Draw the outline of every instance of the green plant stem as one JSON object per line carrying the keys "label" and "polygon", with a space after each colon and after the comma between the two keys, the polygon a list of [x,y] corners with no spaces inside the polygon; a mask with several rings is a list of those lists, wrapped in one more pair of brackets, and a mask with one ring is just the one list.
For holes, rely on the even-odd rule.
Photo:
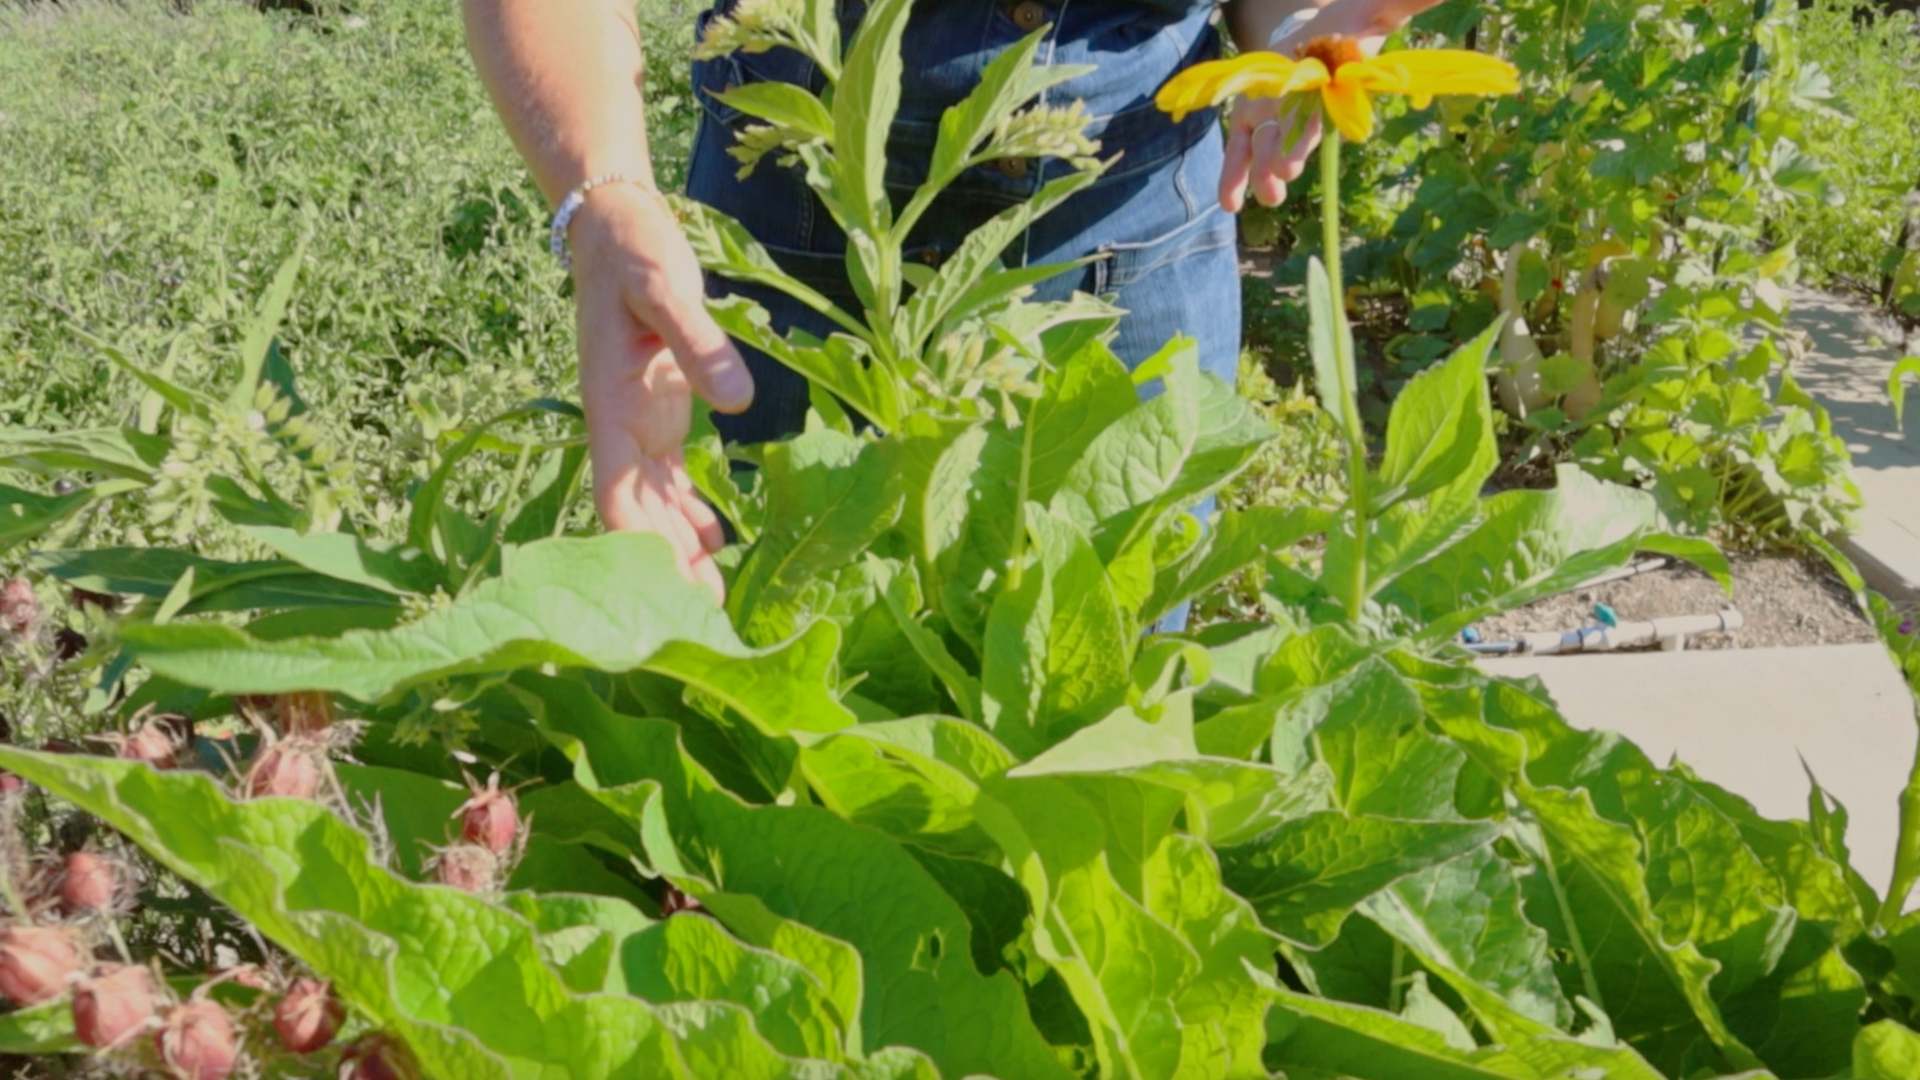
{"label": "green plant stem", "polygon": [[1585,997],[1604,1013],[1606,1008],[1593,967],[1590,955],[1584,943],[1558,872],[1548,838],[1542,828],[1540,835],[1540,854],[1563,924],[1566,929],[1570,946],[1581,974]]}
{"label": "green plant stem", "polygon": [[1024,562],[1027,540],[1027,500],[1030,484],[1030,466],[1033,454],[1033,434],[1035,425],[1030,415],[1024,425],[1017,490],[1016,512],[1012,554],[1008,574],[1008,591],[1017,591],[1022,585],[1024,574]]}
{"label": "green plant stem", "polygon": [[1397,938],[1393,944],[1389,993],[1389,1011],[1397,1015],[1403,1013],[1405,1005],[1406,955],[1404,946]]}
{"label": "green plant stem", "polygon": [[1338,418],[1346,437],[1349,498],[1355,546],[1351,576],[1344,600],[1349,621],[1359,623],[1369,592],[1367,553],[1370,528],[1367,483],[1366,446],[1357,403],[1357,369],[1352,352],[1352,335],[1346,312],[1341,251],[1339,183],[1341,137],[1323,117],[1324,130],[1320,153],[1322,195],[1323,258],[1332,292],[1335,326],[1332,336],[1338,370],[1345,385],[1341,387],[1342,416]]}

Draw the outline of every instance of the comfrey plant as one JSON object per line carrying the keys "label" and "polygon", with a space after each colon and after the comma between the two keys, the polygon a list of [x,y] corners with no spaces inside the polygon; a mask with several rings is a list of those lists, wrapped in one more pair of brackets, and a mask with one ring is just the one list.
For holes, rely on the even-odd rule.
{"label": "comfrey plant", "polygon": [[[287,1007],[292,1053],[316,1014],[332,1040],[307,1060],[365,1077],[1129,1078],[1468,1077],[1490,1080],[1832,1075],[1847,1065],[1870,990],[1885,1017],[1906,1018],[1899,918],[1846,868],[1842,832],[1823,798],[1818,824],[1765,822],[1730,794],[1607,735],[1572,730],[1535,688],[1485,676],[1446,644],[1461,621],[1622,562],[1639,546],[1682,551],[1724,572],[1709,550],[1660,538],[1643,496],[1573,479],[1561,491],[1479,496],[1493,453],[1484,338],[1408,388],[1376,465],[1351,418],[1351,362],[1331,273],[1315,274],[1323,396],[1341,420],[1356,484],[1339,513],[1243,512],[1200,525],[1184,510],[1246,465],[1267,432],[1179,343],[1130,375],[1102,343],[1114,314],[1092,299],[1026,305],[1017,295],[1040,271],[997,264],[1015,226],[1059,193],[990,221],[937,275],[906,271],[897,240],[923,194],[895,208],[878,185],[906,0],[878,0],[843,55],[828,0],[744,5],[707,45],[803,47],[829,72],[830,102],[791,88],[736,88],[733,103],[767,122],[740,150],[755,168],[792,157],[847,229],[862,313],[827,310],[843,333],[775,338],[747,303],[720,305],[737,332],[815,379],[817,412],[805,433],[754,451],[760,481],[742,491],[710,432],[689,456],[742,539],[728,554],[729,608],[681,577],[657,536],[560,536],[581,475],[579,446],[528,447],[472,430],[447,457],[511,452],[530,489],[477,522],[444,501],[444,470],[417,491],[405,541],[247,524],[280,558],[244,564],[154,552],[144,576],[113,576],[115,553],[43,553],[47,573],[153,598],[116,623],[102,701],[129,671],[146,675],[121,707],[200,719],[257,718],[248,770],[178,753],[171,764],[0,748],[0,767],[99,817],[330,987],[339,1006]],[[1037,36],[1015,48],[943,122],[943,176],[982,155],[1068,146],[1067,111],[1020,111],[1058,73],[1028,67]],[[1160,611],[1261,560],[1270,563],[1272,621],[1146,636]],[[61,981],[0,1022],[0,1045],[61,1054],[99,1015]],[[714,268],[806,297],[737,227],[684,207]],[[171,1018],[135,1052],[108,1047],[102,1060],[133,1069],[185,1045]],[[1892,1018],[1857,1037],[1869,1065],[1911,1038]],[[231,1071],[279,1050],[226,1040]],[[166,558],[188,586],[153,583]]]}

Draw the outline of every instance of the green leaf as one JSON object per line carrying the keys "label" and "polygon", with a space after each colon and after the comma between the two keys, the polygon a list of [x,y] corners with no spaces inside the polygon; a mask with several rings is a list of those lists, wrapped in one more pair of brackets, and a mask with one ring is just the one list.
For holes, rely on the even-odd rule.
{"label": "green leaf", "polygon": [[[277,798],[235,804],[204,774],[153,771],[145,765],[104,758],[38,754],[0,747],[0,764],[106,821],[179,876],[207,891],[332,984],[353,1010],[408,1043],[426,1075],[487,1079],[548,1073],[586,1079],[630,1075],[686,1075],[684,1062],[725,1047],[738,1064],[728,1075],[781,1076],[790,1071],[735,1007],[710,1003],[700,1011],[657,1012],[635,998],[597,994],[575,995],[545,963],[534,926],[519,915],[455,889],[411,884],[374,865],[366,838],[314,803]],[[460,942],[456,950],[406,946],[433,940]]]}
{"label": "green leaf", "polygon": [[848,820],[876,828],[889,835],[958,857],[997,858],[997,851],[975,823],[973,806],[982,780],[1005,772],[1017,760],[980,727],[939,716],[860,724],[803,748],[800,766],[820,803]]}
{"label": "green leaf", "polygon": [[287,560],[233,563],[203,558],[186,552],[157,548],[103,548],[99,549],[37,552],[30,559],[35,567],[71,585],[99,593],[165,598],[190,570],[194,575],[192,597],[179,614],[275,607],[352,606],[393,607],[394,599],[388,592],[318,574]]}
{"label": "green leaf", "polygon": [[1033,505],[1027,518],[1039,558],[1020,589],[1003,592],[994,603],[986,628],[981,678],[983,722],[1017,755],[1028,757],[1110,712],[1124,700],[1130,681],[1134,635],[1120,607],[1104,567],[1087,538],[1071,524]]}
{"label": "green leaf", "polygon": [[248,527],[243,530],[287,559],[318,574],[397,595],[416,594],[431,595],[435,588],[449,586],[443,567],[423,551],[366,540],[348,533],[318,532],[303,534],[291,529],[276,527]]}
{"label": "green leaf", "polygon": [[854,338],[838,333],[817,344],[793,343],[772,332],[766,310],[744,297],[735,296],[707,305],[716,322],[730,335],[768,355],[826,389],[885,432],[897,428],[905,412],[898,390],[885,370],[873,364],[863,344]]}
{"label": "green leaf", "polygon": [[794,921],[857,949],[865,992],[859,1012],[862,1044],[868,1051],[893,1044],[920,1048],[935,1060],[944,1076],[983,1074],[1065,1080],[1068,1075],[1031,1024],[1019,986],[1009,973],[981,977],[972,963],[968,919],[939,885],[892,839],[814,806],[746,806],[724,793],[684,755],[674,723],[615,715],[575,684],[521,677],[549,695],[538,723],[575,763],[575,778],[612,810],[640,824],[651,863],[719,912],[749,896],[774,916]]}
{"label": "green leaf", "polygon": [[1087,259],[989,273],[1010,245],[1028,232],[1033,222],[1097,179],[1095,172],[1074,172],[1047,183],[1030,199],[1013,205],[974,229],[943,263],[937,275],[908,301],[901,324],[903,352],[918,353],[938,330],[1031,285],[1086,264]]}
{"label": "green leaf", "polygon": [[833,136],[833,118],[824,105],[811,93],[795,85],[780,82],[766,81],[735,86],[714,95],[723,104],[778,126],[786,127],[822,140],[831,140]]}
{"label": "green leaf", "polygon": [[104,475],[150,483],[156,479],[156,470],[171,448],[172,440],[165,436],[145,434],[133,429],[107,428],[54,432],[24,429],[0,430],[0,467],[28,469],[56,476],[69,472],[96,472]]}
{"label": "green leaf", "polygon": [[1852,1071],[1855,1080],[1906,1080],[1920,1074],[1920,1035],[1892,1020],[1882,1020],[1862,1028],[1854,1038]]}
{"label": "green leaf", "polygon": [[654,1003],[729,1001],[752,1013],[756,1027],[780,1052],[796,1057],[838,1060],[846,1056],[842,1019],[824,987],[804,966],[773,951],[744,946],[710,918],[683,914],[653,925],[621,941],[619,957],[628,993]]}
{"label": "green leaf", "polygon": [[1036,917],[1033,947],[1058,972],[1093,1029],[1102,1075],[1156,1079],[1185,1075],[1257,1076],[1265,1004],[1247,990],[1246,968],[1269,964],[1275,942],[1258,925],[1247,904],[1221,887],[1220,868],[1204,843],[1171,830],[1190,793],[1147,772],[1061,771],[1056,768],[1040,774],[1013,774],[985,785],[978,813],[1015,867]]}
{"label": "green leaf", "polygon": [[788,440],[765,446],[760,480],[767,492],[766,514],[759,538],[732,581],[728,597],[728,611],[748,642],[767,644],[793,635],[809,607],[805,596],[814,585],[835,570],[861,561],[866,549],[897,520],[901,497],[895,470],[897,443],[862,440],[820,427]]}
{"label": "green leaf", "polygon": [[[866,328],[827,298],[783,271],[760,243],[735,220],[704,204],[676,196],[670,200],[681,221],[682,227],[703,268],[734,280],[767,286],[800,301],[810,309],[828,317],[843,329],[862,338],[867,336]],[[734,317],[741,325],[765,327],[765,313],[749,300],[731,298],[708,303],[717,318],[720,311],[737,307],[760,312],[756,315],[742,314]],[[780,336],[766,331],[764,335],[778,341]]]}
{"label": "green leaf", "polygon": [[1342,303],[1340,287],[1330,282],[1326,267],[1316,258],[1309,260],[1307,279],[1310,320],[1309,344],[1313,364],[1315,388],[1324,411],[1340,425],[1350,443],[1360,445],[1365,434],[1357,428],[1358,416],[1354,404],[1358,390],[1351,328],[1337,304]]}
{"label": "green leaf", "polygon": [[0,1015],[0,1054],[30,1056],[86,1053],[88,1049],[75,1037],[70,1005],[65,999],[15,1010]]}
{"label": "green leaf", "polygon": [[260,642],[233,628],[206,624],[123,627],[121,640],[152,670],[182,682],[223,693],[275,693],[306,689],[335,691],[368,701],[430,679],[509,672],[549,664],[611,671],[649,670],[681,681],[721,700],[764,732],[829,731],[853,721],[828,691],[825,677],[837,647],[837,630],[822,622],[778,649],[760,653],[743,647],[708,590],[686,581],[675,570],[667,542],[652,534],[616,533],[586,539],[556,538],[508,550],[503,575],[483,582],[451,604],[389,631],[351,631],[339,637]]}
{"label": "green leaf", "polygon": [[929,200],[959,175],[998,124],[1022,105],[1047,90],[1088,71],[1087,67],[1075,65],[1035,65],[1033,61],[1051,28],[1043,26],[1000,52],[981,71],[978,82],[963,100],[943,111],[938,134],[928,169],[928,178],[915,198]]}
{"label": "green leaf", "polygon": [[1905,379],[1910,376],[1920,380],[1920,357],[1905,357],[1896,363],[1891,370],[1888,379],[1887,390],[1893,406],[1896,426],[1903,425],[1903,420],[1905,393]]}
{"label": "green leaf", "polygon": [[1564,1080],[1665,1080],[1630,1048],[1596,1046],[1561,1035],[1542,1035],[1504,1046],[1465,1052],[1449,1044],[1446,1037],[1420,1024],[1380,1010],[1318,998],[1272,986],[1277,1005],[1268,1022],[1273,1041],[1267,1055],[1268,1063],[1286,1069],[1289,1076],[1314,1074],[1366,1080]]}
{"label": "green leaf", "polygon": [[308,238],[304,233],[297,242],[291,255],[281,264],[268,291],[246,329],[240,348],[241,369],[227,396],[228,407],[238,410],[251,409],[275,333],[284,319],[307,247]]}
{"label": "green leaf", "polygon": [[101,495],[99,489],[83,488],[64,495],[43,495],[0,483],[0,554],[17,544],[32,540],[87,507]]}
{"label": "green leaf", "polygon": [[517,512],[501,534],[501,542],[508,544],[521,544],[559,535],[565,523],[566,513],[582,490],[581,481],[589,465],[587,446],[582,442],[548,454],[529,485],[536,491],[521,503]]}
{"label": "green leaf", "polygon": [[1421,372],[1398,393],[1389,416],[1386,447],[1379,472],[1384,489],[1371,496],[1376,510],[1398,501],[1453,488],[1478,490],[1499,462],[1484,361],[1498,329],[1491,326],[1476,339],[1460,348],[1444,363]]}
{"label": "green leaf", "polygon": [[1485,822],[1406,820],[1328,811],[1309,814],[1283,823],[1253,841],[1220,849],[1219,854],[1225,884],[1254,905],[1264,923],[1282,936],[1312,949],[1330,942],[1355,906],[1399,879],[1486,846],[1502,835],[1500,826]]}
{"label": "green leaf", "polygon": [[888,139],[899,103],[904,72],[899,48],[912,5],[910,0],[875,0],[867,9],[849,47],[833,102],[834,198],[846,220],[875,238],[888,236],[893,213],[885,185]]}
{"label": "green leaf", "polygon": [[1270,554],[1325,530],[1331,524],[1331,515],[1315,508],[1256,507],[1222,513],[1206,534],[1183,558],[1156,571],[1152,591],[1140,610],[1141,621],[1152,622],[1178,605],[1204,592]]}

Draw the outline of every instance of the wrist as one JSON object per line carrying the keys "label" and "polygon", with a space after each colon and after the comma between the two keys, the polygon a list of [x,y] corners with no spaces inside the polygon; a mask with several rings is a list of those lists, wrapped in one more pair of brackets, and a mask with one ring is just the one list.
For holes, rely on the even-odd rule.
{"label": "wrist", "polygon": [[563,268],[571,269],[577,236],[582,240],[606,237],[612,230],[602,227],[637,213],[671,214],[664,198],[646,174],[607,173],[575,185],[562,199],[550,225],[549,248]]}

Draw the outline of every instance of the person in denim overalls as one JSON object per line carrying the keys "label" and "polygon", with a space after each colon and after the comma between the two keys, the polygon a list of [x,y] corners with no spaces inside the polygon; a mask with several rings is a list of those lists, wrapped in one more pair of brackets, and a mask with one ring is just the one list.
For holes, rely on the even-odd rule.
{"label": "person in denim overalls", "polygon": [[[1318,138],[1317,121],[1288,152],[1274,101],[1239,101],[1224,128],[1212,110],[1175,122],[1153,107],[1154,92],[1178,71],[1219,55],[1221,20],[1239,48],[1288,52],[1313,37],[1341,33],[1375,50],[1384,36],[1436,0],[1127,0],[917,0],[903,43],[906,76],[889,146],[888,184],[903,195],[923,178],[940,113],[964,97],[992,57],[1040,26],[1050,26],[1040,62],[1095,68],[1049,92],[1050,101],[1084,100],[1103,156],[1122,155],[1113,169],[1037,223],[1008,261],[1039,263],[1105,257],[1040,285],[1039,299],[1061,298],[1076,289],[1111,297],[1126,311],[1114,349],[1133,366],[1181,332],[1198,340],[1201,367],[1231,382],[1240,350],[1240,298],[1233,219],[1249,191],[1265,205],[1279,205]],[[469,45],[497,109],[556,213],[555,244],[574,274],[582,390],[598,511],[609,528],[657,531],[672,543],[688,578],[723,589],[711,555],[725,540],[720,522],[693,490],[681,458],[695,392],[709,401],[723,436],[747,443],[800,431],[809,398],[801,376],[730,341],[703,309],[703,296],[743,292],[769,308],[775,327],[824,334],[832,327],[780,294],[720,279],[706,282],[676,221],[654,188],[644,121],[641,48],[631,0],[464,0]],[[726,150],[743,121],[712,95],[729,86],[762,79],[821,86],[806,59],[785,50],[695,62],[693,76],[701,114],[689,168],[688,194],[740,220],[789,272],[857,311],[844,271],[844,238],[797,171],[765,162],[744,181]],[[914,257],[935,264],[975,226],[1057,174],[1058,162],[1011,160],[971,170],[946,193],[909,240]],[[848,38],[861,15],[862,0],[842,0]]]}

